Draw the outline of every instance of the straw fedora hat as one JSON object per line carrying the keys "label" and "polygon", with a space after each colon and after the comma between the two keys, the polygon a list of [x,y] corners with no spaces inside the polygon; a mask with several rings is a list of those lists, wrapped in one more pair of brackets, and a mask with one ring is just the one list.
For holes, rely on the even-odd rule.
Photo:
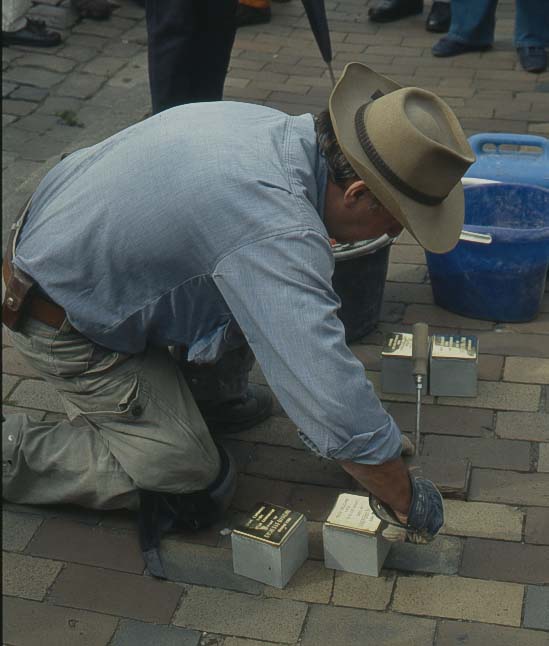
{"label": "straw fedora hat", "polygon": [[447,252],[457,244],[464,220],[464,197],[461,179],[475,157],[455,114],[445,102],[433,93],[416,87],[404,88],[360,63],[348,63],[330,96],[329,108],[336,137],[343,153],[358,175],[383,205],[413,236],[427,250],[437,253]]}

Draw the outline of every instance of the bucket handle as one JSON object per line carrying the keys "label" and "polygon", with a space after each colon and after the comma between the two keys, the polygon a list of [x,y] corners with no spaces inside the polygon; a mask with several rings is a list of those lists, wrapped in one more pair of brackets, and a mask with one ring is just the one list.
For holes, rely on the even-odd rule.
{"label": "bucket handle", "polygon": [[491,144],[495,146],[498,154],[500,145],[511,145],[536,147],[541,149],[541,156],[545,157],[549,157],[549,140],[544,137],[536,135],[520,135],[512,133],[479,133],[469,137],[469,142],[474,152],[477,156],[486,154],[483,148],[485,144]]}
{"label": "bucket handle", "polygon": [[490,234],[486,234],[464,230],[462,230],[459,239],[461,240],[478,244],[483,244],[487,245],[492,243],[492,237]]}

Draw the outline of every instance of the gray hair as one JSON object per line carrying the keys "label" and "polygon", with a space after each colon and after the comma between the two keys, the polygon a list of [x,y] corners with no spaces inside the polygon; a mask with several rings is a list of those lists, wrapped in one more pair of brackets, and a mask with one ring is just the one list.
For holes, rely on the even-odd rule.
{"label": "gray hair", "polygon": [[324,110],[314,117],[315,130],[320,151],[327,163],[329,177],[335,183],[341,186],[346,185],[349,180],[354,180],[358,179],[357,174],[342,152],[335,135],[329,110]]}

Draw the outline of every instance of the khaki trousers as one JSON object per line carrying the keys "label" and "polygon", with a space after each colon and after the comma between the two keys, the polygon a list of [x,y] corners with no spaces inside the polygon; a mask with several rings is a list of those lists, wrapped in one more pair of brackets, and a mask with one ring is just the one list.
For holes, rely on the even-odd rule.
{"label": "khaki trousers", "polygon": [[31,7],[31,0],[2,0],[2,31],[15,31],[20,29],[25,26],[26,22],[25,16]]}
{"label": "khaki trousers", "polygon": [[14,345],[41,376],[55,387],[62,400],[68,416],[68,420],[37,422],[24,415],[7,416],[3,428],[3,496],[11,502],[32,504],[71,503],[97,509],[138,508],[137,488],[172,493],[185,493],[203,489],[213,482],[220,469],[219,454],[178,365],[167,349],[150,348],[142,354],[128,355],[108,350],[91,342],[77,332],[67,322],[59,331],[29,318],[19,332],[9,332]]}

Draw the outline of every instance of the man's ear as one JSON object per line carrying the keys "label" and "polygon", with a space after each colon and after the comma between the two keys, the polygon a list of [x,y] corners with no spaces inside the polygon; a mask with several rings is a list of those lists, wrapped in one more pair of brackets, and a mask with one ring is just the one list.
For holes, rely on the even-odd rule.
{"label": "man's ear", "polygon": [[346,187],[344,194],[344,202],[345,206],[349,207],[353,205],[365,196],[368,191],[368,188],[363,180],[355,180],[350,184]]}

